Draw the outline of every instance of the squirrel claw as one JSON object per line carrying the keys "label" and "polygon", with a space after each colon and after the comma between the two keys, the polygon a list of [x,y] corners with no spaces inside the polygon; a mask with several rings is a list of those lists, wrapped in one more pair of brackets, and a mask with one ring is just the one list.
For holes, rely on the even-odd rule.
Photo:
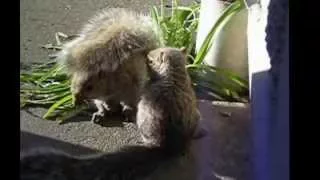
{"label": "squirrel claw", "polygon": [[92,122],[95,124],[100,123],[104,118],[104,113],[96,112],[94,113],[93,114],[91,119],[91,123]]}

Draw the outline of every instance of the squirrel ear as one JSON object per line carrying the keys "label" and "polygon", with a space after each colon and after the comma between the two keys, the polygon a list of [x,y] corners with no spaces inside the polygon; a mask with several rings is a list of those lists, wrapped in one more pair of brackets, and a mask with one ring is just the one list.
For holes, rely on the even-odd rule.
{"label": "squirrel ear", "polygon": [[179,49],[182,54],[183,54],[185,58],[184,57],[185,61],[186,66],[188,64],[187,57],[187,48],[185,47],[183,47]]}
{"label": "squirrel ear", "polygon": [[187,51],[187,48],[185,47],[181,47],[180,50],[182,53],[186,55]]}
{"label": "squirrel ear", "polygon": [[156,56],[156,50],[152,50],[148,52],[150,53],[147,54],[147,58],[152,61],[153,59],[154,61],[157,57]]}

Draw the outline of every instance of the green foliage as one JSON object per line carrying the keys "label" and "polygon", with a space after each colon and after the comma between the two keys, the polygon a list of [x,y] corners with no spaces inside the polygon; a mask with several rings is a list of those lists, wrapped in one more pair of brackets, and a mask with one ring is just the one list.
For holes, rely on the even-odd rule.
{"label": "green foliage", "polygon": [[236,101],[247,101],[247,99],[241,96],[248,93],[248,82],[232,72],[207,65],[203,61],[211,47],[216,33],[227,23],[230,18],[245,7],[243,2],[239,0],[235,1],[228,6],[223,12],[208,34],[205,40],[197,53],[195,51],[195,38],[197,30],[200,10],[200,6],[198,3],[194,3],[189,7],[179,6],[177,0],[173,0],[170,15],[166,15],[164,12],[163,0],[161,7],[161,14],[158,13],[158,9],[155,7],[152,8],[151,12],[155,26],[160,26],[162,31],[160,33],[164,38],[164,45],[178,48],[187,47],[188,51],[187,51],[189,59],[187,67],[193,81],[195,87],[201,88],[210,91],[210,95],[219,100]]}
{"label": "green foliage", "polygon": [[39,106],[39,105],[50,108],[43,117],[45,119],[50,119],[55,118],[62,121],[71,114],[79,112],[79,109],[84,109],[84,107],[75,108],[72,102],[72,95],[70,89],[70,81],[66,74],[63,74],[62,67],[57,65],[56,61],[52,61],[42,65],[33,65],[29,71],[20,74],[20,103],[21,107],[32,106]]}

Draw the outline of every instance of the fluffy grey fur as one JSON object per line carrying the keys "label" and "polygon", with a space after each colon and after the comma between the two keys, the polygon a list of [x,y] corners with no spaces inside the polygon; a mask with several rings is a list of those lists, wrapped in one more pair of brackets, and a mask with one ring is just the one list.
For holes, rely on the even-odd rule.
{"label": "fluffy grey fur", "polygon": [[159,48],[148,52],[148,63],[151,79],[145,87],[138,105],[137,119],[137,123],[142,135],[143,139],[146,144],[150,144],[171,149],[178,152],[183,152],[196,132],[198,122],[200,118],[200,114],[197,108],[196,97],[192,87],[190,78],[185,68],[186,61],[186,57],[183,50],[172,48]]}
{"label": "fluffy grey fur", "polygon": [[66,67],[67,72],[71,77],[71,90],[75,97],[75,102],[81,102],[84,100],[90,100],[95,99],[98,110],[93,116],[93,121],[98,117],[104,117],[105,111],[109,111],[113,107],[109,107],[107,101],[111,100],[121,102],[124,112],[129,112],[129,115],[135,115],[135,109],[141,89],[148,78],[146,67],[146,54],[151,50],[161,46],[159,36],[157,36],[158,28],[152,25],[152,20],[150,16],[135,12],[127,9],[117,8],[106,9],[96,14],[82,29],[79,36],[70,42],[65,44],[62,50],[58,55],[59,62]]}

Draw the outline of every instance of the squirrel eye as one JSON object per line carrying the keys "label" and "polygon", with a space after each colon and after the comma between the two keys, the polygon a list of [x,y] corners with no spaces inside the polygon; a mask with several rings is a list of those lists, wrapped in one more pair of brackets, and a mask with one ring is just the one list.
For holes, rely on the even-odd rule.
{"label": "squirrel eye", "polygon": [[86,85],[86,91],[90,91],[94,88],[93,87],[92,85],[88,85],[87,87]]}

